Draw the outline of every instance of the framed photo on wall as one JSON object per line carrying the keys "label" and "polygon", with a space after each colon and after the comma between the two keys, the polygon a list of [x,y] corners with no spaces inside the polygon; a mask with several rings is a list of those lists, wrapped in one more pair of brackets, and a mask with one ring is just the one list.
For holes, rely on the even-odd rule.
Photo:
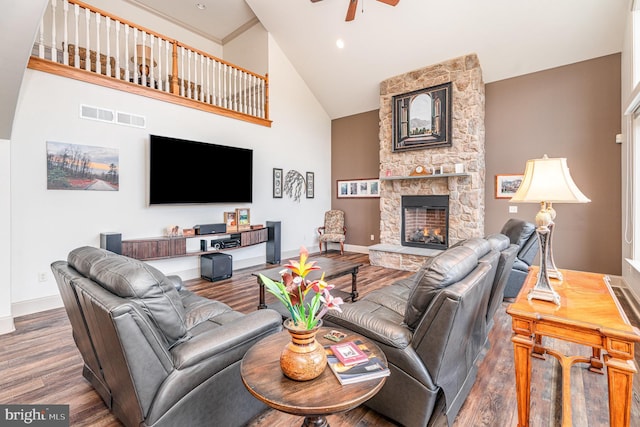
{"label": "framed photo on wall", "polygon": [[380,180],[376,178],[372,178],[370,179],[340,180],[337,181],[337,198],[380,198]]}
{"label": "framed photo on wall", "polygon": [[314,172],[306,172],[306,198],[314,198]]}
{"label": "framed photo on wall", "polygon": [[273,168],[273,198],[283,198],[283,170],[279,168]]}
{"label": "framed photo on wall", "polygon": [[510,199],[516,192],[520,186],[522,182],[524,175],[518,174],[498,174],[495,178],[495,199]]}
{"label": "framed photo on wall", "polygon": [[452,146],[451,131],[452,103],[451,82],[414,91],[392,97],[393,133],[392,151],[399,151]]}

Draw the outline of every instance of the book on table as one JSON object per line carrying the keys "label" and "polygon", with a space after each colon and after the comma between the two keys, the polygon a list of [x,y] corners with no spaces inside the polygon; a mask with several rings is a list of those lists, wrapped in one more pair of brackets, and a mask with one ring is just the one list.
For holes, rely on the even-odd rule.
{"label": "book on table", "polygon": [[333,354],[343,365],[348,366],[358,364],[364,362],[368,360],[368,355],[362,350],[359,347],[354,341],[349,341],[338,344],[331,345],[330,347]]}
{"label": "book on table", "polygon": [[327,356],[327,361],[330,368],[336,377],[342,385],[351,384],[387,376],[391,373],[385,363],[379,358],[374,356],[362,341],[354,341],[355,344],[368,358],[362,363],[346,366],[339,360],[333,352],[331,346],[326,346],[325,349]]}

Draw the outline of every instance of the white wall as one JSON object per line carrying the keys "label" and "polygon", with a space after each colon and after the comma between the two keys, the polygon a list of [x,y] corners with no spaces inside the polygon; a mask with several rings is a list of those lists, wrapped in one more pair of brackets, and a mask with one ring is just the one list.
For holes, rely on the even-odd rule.
{"label": "white wall", "polygon": [[11,168],[10,159],[10,141],[4,139],[0,139],[0,334],[10,332],[14,330],[13,320],[11,310],[11,287],[9,286],[11,282],[11,254],[10,250],[11,232],[10,226],[11,222],[10,213],[10,172]]}
{"label": "white wall", "polygon": [[[107,231],[119,231],[125,239],[161,235],[165,227],[173,223],[187,228],[200,223],[222,222],[224,212],[242,205],[146,206],[148,139],[149,133],[254,149],[254,202],[244,206],[251,208],[251,223],[263,223],[268,220],[282,221],[282,252],[296,253],[300,245],[317,246],[314,230],[322,221],[324,212],[330,208],[330,119],[273,39],[269,36],[270,108],[273,124],[271,128],[256,125],[32,70],[26,70],[17,110],[11,146],[11,222],[0,212],[1,224],[9,224],[12,235],[10,253],[12,311],[14,316],[60,304],[57,287],[50,271],[51,262],[66,258],[69,251],[81,245],[99,246],[99,233]],[[120,172],[120,191],[113,192],[46,190],[46,140],[115,148],[119,150]],[[296,203],[287,197],[272,199],[272,170],[276,168],[315,172],[315,198]],[[79,118],[79,104],[85,104],[143,115],[147,120],[147,129],[140,129],[92,121]],[[186,279],[198,276],[198,256],[152,263],[166,273],[179,273]],[[233,251],[234,263],[264,261],[264,244]],[[224,178],[211,174],[211,182],[193,183],[204,188],[214,185],[224,185]],[[38,274],[47,272],[48,280],[39,283]],[[8,294],[7,283],[1,282],[2,295]]]}

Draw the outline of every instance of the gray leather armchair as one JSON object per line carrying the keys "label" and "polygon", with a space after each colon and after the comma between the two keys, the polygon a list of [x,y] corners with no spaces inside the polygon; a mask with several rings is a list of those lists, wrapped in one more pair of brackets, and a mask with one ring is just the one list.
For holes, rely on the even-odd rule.
{"label": "gray leather armchair", "polygon": [[[498,260],[498,253],[482,244],[473,248],[461,246],[451,248],[426,262],[418,272],[409,278],[400,280],[370,293],[355,303],[342,305],[342,313],[331,311],[324,318],[327,324],[340,326],[365,336],[378,344],[387,357],[391,373],[380,392],[364,404],[406,427],[431,425],[437,421],[441,422],[444,414],[452,422],[475,380],[478,362],[482,357],[485,340],[481,335],[485,329],[487,307]],[[485,260],[479,262],[476,248]]]}
{"label": "gray leather armchair", "polygon": [[74,338],[85,363],[83,373],[115,415],[127,426],[242,426],[266,407],[250,395],[242,383],[239,369],[241,359],[250,346],[260,339],[281,329],[281,316],[273,310],[262,310],[246,315],[235,311],[225,304],[198,296],[182,287],[181,278],[174,276],[167,277],[148,264],[93,247],[82,247],[71,251],[67,260],[54,262],[52,268],[72,326]]}
{"label": "gray leather armchair", "polygon": [[515,298],[518,294],[528,273],[529,268],[533,262],[535,257],[538,252],[539,244],[535,231],[535,224],[518,219],[512,218],[506,222],[500,233],[508,237],[511,243],[518,246],[518,252],[506,285],[504,291],[504,298]]}

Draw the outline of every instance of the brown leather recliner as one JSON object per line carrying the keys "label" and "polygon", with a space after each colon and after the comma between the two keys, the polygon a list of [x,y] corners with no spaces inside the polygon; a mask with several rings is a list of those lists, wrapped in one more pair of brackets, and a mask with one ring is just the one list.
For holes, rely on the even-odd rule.
{"label": "brown leather recliner", "polygon": [[241,426],[267,408],[246,391],[240,376],[240,362],[246,351],[258,340],[281,329],[281,316],[273,310],[262,310],[246,315],[235,311],[225,304],[198,296],[182,287],[181,278],[174,276],[167,277],[148,264],[93,247],[82,247],[71,251],[67,260],[54,262],[52,268],[72,325],[73,335],[85,363],[83,374],[91,383],[114,414],[127,426]]}

